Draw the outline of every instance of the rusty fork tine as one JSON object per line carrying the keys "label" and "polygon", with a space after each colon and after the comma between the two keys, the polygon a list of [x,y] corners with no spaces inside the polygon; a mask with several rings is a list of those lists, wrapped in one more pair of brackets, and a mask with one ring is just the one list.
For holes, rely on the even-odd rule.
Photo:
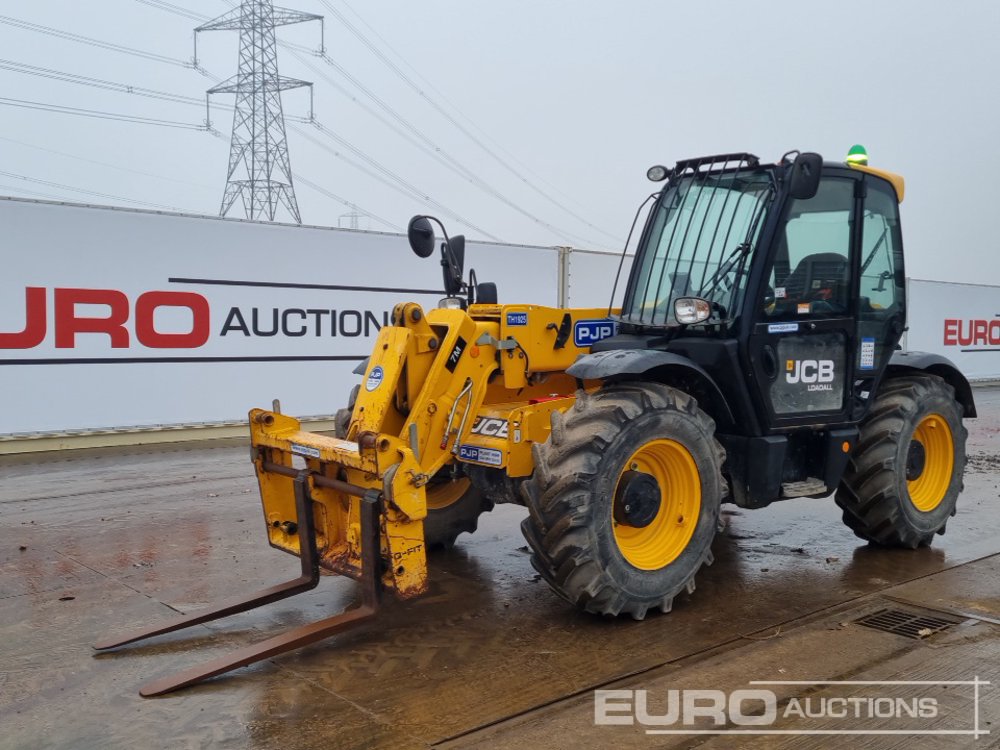
{"label": "rusty fork tine", "polygon": [[379,496],[373,492],[361,498],[362,573],[362,605],[332,617],[302,626],[181,672],[152,681],[140,689],[140,696],[147,697],[162,695],[247,665],[317,642],[374,618],[378,610],[380,585],[379,510]]}
{"label": "rusty fork tine", "polygon": [[242,612],[313,589],[319,581],[319,568],[315,540],[315,528],[312,515],[311,498],[308,486],[308,471],[298,473],[294,483],[294,488],[298,521],[298,534],[300,546],[301,575],[296,579],[261,590],[248,597],[230,600],[209,609],[156,626],[135,631],[125,635],[100,641],[92,647],[96,650],[106,650]]}

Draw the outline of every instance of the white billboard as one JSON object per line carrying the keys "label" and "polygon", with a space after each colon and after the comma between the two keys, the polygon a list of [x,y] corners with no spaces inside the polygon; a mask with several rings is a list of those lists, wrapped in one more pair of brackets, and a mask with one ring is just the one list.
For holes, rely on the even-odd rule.
{"label": "white billboard", "polygon": [[[378,330],[396,302],[414,300],[430,308],[442,295],[441,269],[437,257],[418,259],[400,235],[293,226],[4,199],[0,203],[4,265],[0,285],[0,392],[5,406],[0,414],[0,434],[241,420],[253,406],[267,406],[277,397],[287,413],[304,416],[334,414],[357,377],[350,371],[368,354]],[[555,249],[469,242],[465,265],[476,269],[479,281],[497,281],[502,301],[556,305],[558,292],[558,253]]]}
{"label": "white billboard", "polygon": [[1000,287],[993,286],[908,279],[908,329],[905,346],[908,350],[938,353],[948,358],[971,380],[995,379],[1000,377]]}
{"label": "white billboard", "polygon": [[[564,283],[566,292],[565,296],[567,307],[592,307],[611,306],[613,289],[615,291],[614,307],[620,307],[634,256],[628,255],[623,259],[621,254],[572,249],[568,251]],[[615,289],[615,278],[618,277],[617,289]]]}
{"label": "white billboard", "polygon": [[[401,235],[261,223],[0,198],[0,244],[4,260],[0,286],[0,436],[25,433],[240,421],[252,406],[266,406],[277,397],[287,413],[306,416],[334,414],[357,378],[351,371],[368,354],[378,330],[397,301],[414,300],[431,307],[443,293],[438,258],[416,259]],[[587,251],[469,242],[466,267],[475,267],[479,281],[497,281],[501,302],[600,307],[609,303],[621,256]],[[907,349],[942,353],[972,379],[1000,378],[1000,287],[910,280]],[[626,256],[615,302],[619,304],[632,259]]]}

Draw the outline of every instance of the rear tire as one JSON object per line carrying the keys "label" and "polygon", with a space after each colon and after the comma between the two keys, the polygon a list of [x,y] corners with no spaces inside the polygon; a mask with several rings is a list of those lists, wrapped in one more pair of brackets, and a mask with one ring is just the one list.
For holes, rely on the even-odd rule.
{"label": "rear tire", "polygon": [[[429,548],[450,548],[461,533],[474,533],[478,525],[478,518],[482,513],[492,510],[494,504],[464,476],[453,477],[451,467],[445,466],[433,477],[426,487],[428,511],[424,523],[425,545]],[[355,385],[350,393],[347,407],[338,410],[334,418],[334,435],[341,439],[346,439],[352,416],[353,409],[361,385]]]}
{"label": "rear tire", "polygon": [[428,509],[424,524],[425,543],[430,548],[450,548],[461,533],[474,533],[477,529],[479,516],[493,509],[494,503],[490,500],[464,476],[451,478],[451,467],[445,465],[428,484],[426,490]]}
{"label": "rear tire", "polygon": [[930,545],[935,534],[943,534],[948,519],[955,514],[957,498],[963,488],[963,473],[966,459],[965,446],[967,432],[962,424],[963,408],[955,399],[954,389],[939,377],[927,373],[888,380],[881,387],[869,415],[861,425],[859,439],[834,499],[843,511],[843,521],[858,537],[886,547],[914,548]]}
{"label": "rear tire", "polygon": [[688,394],[660,383],[612,384],[593,394],[578,392],[575,404],[565,414],[553,412],[551,437],[544,443],[533,446],[534,472],[522,489],[530,514],[520,527],[532,551],[531,564],[562,598],[587,611],[607,615],[627,614],[641,620],[651,607],[668,613],[677,594],[695,591],[694,577],[703,564],[712,564],[711,543],[716,533],[725,482],[720,471],[725,453],[714,437],[714,423]]}

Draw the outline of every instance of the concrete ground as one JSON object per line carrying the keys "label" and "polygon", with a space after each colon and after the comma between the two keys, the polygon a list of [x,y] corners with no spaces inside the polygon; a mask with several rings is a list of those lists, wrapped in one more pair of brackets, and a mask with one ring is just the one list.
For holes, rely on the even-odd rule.
{"label": "concrete ground", "polygon": [[[388,602],[377,623],[163,698],[143,700],[136,692],[142,683],[356,604],[356,583],[326,577],[315,591],[242,615],[101,655],[89,646],[103,636],[162,620],[297,575],[297,560],[266,546],[255,482],[244,446],[216,442],[107,452],[66,452],[0,459],[0,748],[365,748],[444,747],[899,748],[1000,747],[1000,389],[978,389],[979,419],[968,422],[970,459],[957,515],[932,548],[901,552],[869,548],[843,526],[833,500],[792,500],[758,511],[726,510],[727,527],[714,544],[716,564],[699,575],[697,592],[676,602],[671,615],[652,615],[643,622],[609,621],[574,611],[554,595],[532,570],[518,527],[524,509],[501,506],[451,551],[432,556],[432,592],[410,603]],[[934,716],[887,718],[783,715],[766,730],[783,734],[719,734],[748,728],[734,722],[717,728],[706,719],[668,727],[711,734],[646,734],[647,724],[595,726],[595,690],[643,691],[649,715],[666,713],[673,691],[764,689],[774,692],[781,712],[791,705],[868,707],[867,698],[889,697],[891,706],[931,700]],[[862,626],[854,621],[884,608],[939,619],[947,629],[919,640]],[[924,681],[922,685],[749,685],[750,681]],[[623,717],[622,700],[638,703],[639,693],[621,692],[611,699]],[[925,734],[820,734],[849,730]]]}

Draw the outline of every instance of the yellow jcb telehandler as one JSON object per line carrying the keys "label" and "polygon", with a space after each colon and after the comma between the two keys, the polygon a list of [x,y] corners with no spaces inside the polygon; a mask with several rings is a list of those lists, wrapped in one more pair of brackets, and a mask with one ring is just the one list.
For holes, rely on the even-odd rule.
{"label": "yellow jcb telehandler", "polygon": [[[433,311],[411,302],[396,305],[389,326],[383,327],[333,437],[307,432],[290,416],[257,408],[250,412],[252,451],[270,545],[301,558],[301,577],[252,596],[95,646],[109,648],[239,612],[316,586],[321,568],[353,578],[363,586],[363,605],[338,616],[299,628],[143,688],[142,695],[160,694],[315,641],[374,616],[382,591],[412,598],[427,590],[427,550],[475,529],[478,515],[503,501],[528,507],[522,526],[534,567],[558,595],[588,612],[641,619],[652,609],[668,612],[679,595],[693,592],[698,569],[710,563],[722,502],[758,509],[782,498],[834,496],[847,526],[861,538],[889,547],[918,547],[944,531],[962,487],[966,434],[962,418],[976,416],[970,385],[954,365],[937,355],[897,351],[905,323],[904,259],[899,215],[903,178],[871,167],[856,152],[847,163],[824,162],[818,154],[790,152],[771,165],[746,152],[706,157],[650,168],[648,178],[661,182],[643,227],[620,309],[560,309],[498,302],[496,285],[463,282],[464,238],[443,236],[444,297]],[[412,249],[428,258],[437,246],[431,217],[414,217],[408,229]]]}

